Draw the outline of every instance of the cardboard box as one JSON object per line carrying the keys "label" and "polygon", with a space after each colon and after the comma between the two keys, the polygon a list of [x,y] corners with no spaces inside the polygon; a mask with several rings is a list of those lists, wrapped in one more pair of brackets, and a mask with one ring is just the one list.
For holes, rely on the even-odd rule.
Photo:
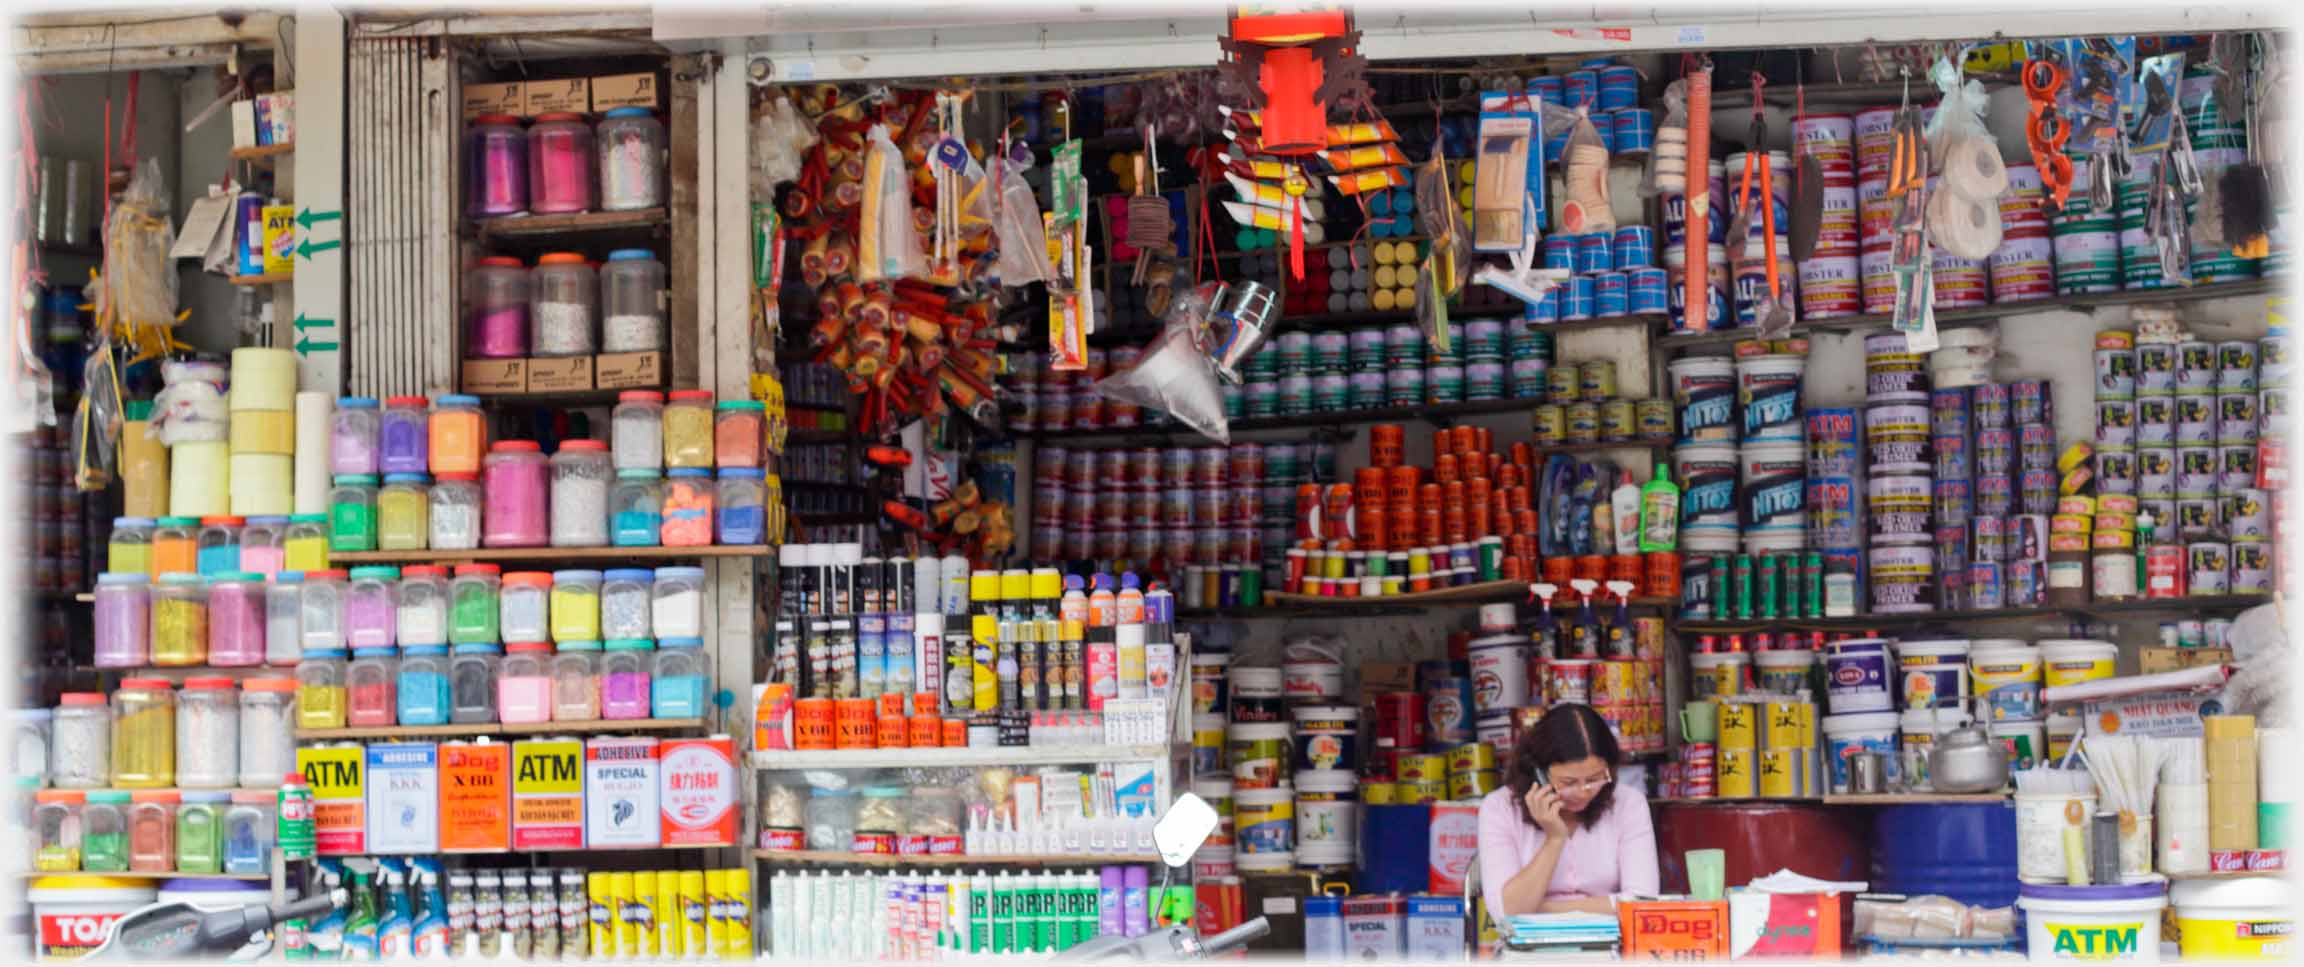
{"label": "cardboard box", "polygon": [[649,389],[663,386],[665,378],[665,362],[663,352],[603,353],[595,357],[594,384],[599,389]]}
{"label": "cardboard box", "polygon": [[1628,960],[1724,960],[1728,958],[1729,910],[1725,901],[1661,900],[1620,902],[1617,908],[1624,956]]}
{"label": "cardboard box", "polygon": [[1781,894],[1739,890],[1729,892],[1728,903],[1732,955],[1736,958],[1841,960],[1839,893]]}
{"label": "cardboard box", "polygon": [[532,393],[573,392],[593,389],[593,357],[586,356],[568,357],[531,357],[527,359],[526,391]]}
{"label": "cardboard box", "polygon": [[1415,666],[1411,663],[1387,662],[1371,662],[1360,665],[1361,690],[1363,694],[1385,691],[1415,691]]}
{"label": "cardboard box", "polygon": [[263,251],[262,256],[264,273],[268,275],[293,274],[296,245],[295,207],[291,205],[267,205],[262,208],[263,228]]}
{"label": "cardboard box", "polygon": [[1342,902],[1345,960],[1387,962],[1401,960],[1405,952],[1405,899],[1397,895],[1349,897]]}
{"label": "cardboard box", "polygon": [[527,391],[527,360],[520,358],[498,359],[467,359],[462,362],[460,383],[464,393],[481,395],[522,393]]}
{"label": "cardboard box", "polygon": [[2154,674],[2207,665],[2228,663],[2232,660],[2229,649],[2200,648],[2145,647],[2139,650],[2139,674]]}
{"label": "cardboard box", "polygon": [[1416,961],[1461,961],[1466,945],[1464,898],[1457,896],[1412,896],[1407,898],[1405,944],[1407,958]]}
{"label": "cardboard box", "polygon": [[633,74],[596,77],[589,79],[591,112],[601,113],[616,107],[644,107],[654,109],[660,106],[660,93],[656,75],[652,73]]}
{"label": "cardboard box", "polygon": [[511,745],[506,743],[450,741],[440,746],[440,847],[443,852],[467,851],[500,852],[510,849],[510,779]]}
{"label": "cardboard box", "polygon": [[520,86],[522,113],[531,118],[548,113],[585,113],[590,107],[590,81],[583,78],[523,82]]}
{"label": "cardboard box", "polygon": [[516,82],[505,83],[465,84],[462,89],[463,116],[468,120],[482,114],[508,114],[519,116],[523,114],[523,84]]}
{"label": "cardboard box", "polygon": [[312,788],[314,804],[315,845],[318,855],[345,855],[367,853],[365,758],[363,746],[356,744],[301,748],[297,750],[297,768]]}

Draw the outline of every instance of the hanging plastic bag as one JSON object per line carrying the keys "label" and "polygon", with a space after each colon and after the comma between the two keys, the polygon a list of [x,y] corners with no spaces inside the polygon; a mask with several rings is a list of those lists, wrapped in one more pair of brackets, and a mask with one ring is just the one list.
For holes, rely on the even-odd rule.
{"label": "hanging plastic bag", "polygon": [[772,198],[775,188],[798,179],[806,151],[818,141],[816,127],[802,117],[789,98],[778,97],[771,101],[761,115],[753,120],[752,183],[754,198]]}
{"label": "hanging plastic bag", "polygon": [[929,268],[912,215],[910,177],[902,152],[892,143],[885,125],[875,125],[868,131],[863,184],[863,207],[859,224],[857,276],[860,283],[924,277]]}
{"label": "hanging plastic bag", "polygon": [[1608,182],[1609,151],[1587,114],[1580,111],[1563,153],[1563,195],[1558,230],[1563,233],[1586,234],[1614,232],[1616,223],[1611,206]]}
{"label": "hanging plastic bag", "polygon": [[1981,116],[1986,104],[1981,82],[1964,78],[1958,66],[1948,59],[1939,61],[1931,75],[1944,95],[1926,129],[1930,157],[1937,160],[1941,179],[1926,201],[1927,230],[1931,243],[1963,259],[1987,259],[2003,240],[1999,198],[2008,191],[2008,175],[1997,141],[1985,127]]}
{"label": "hanging plastic bag", "polygon": [[1229,444],[1228,422],[1224,414],[1218,378],[1208,356],[1207,319],[1220,286],[1207,282],[1178,297],[1169,311],[1162,334],[1134,367],[1096,382],[1095,389],[1103,398],[1162,410],[1208,438]]}
{"label": "hanging plastic bag", "polygon": [[120,201],[114,205],[106,221],[104,269],[95,296],[97,318],[131,333],[139,326],[173,327],[177,320],[177,273],[167,255],[174,242],[169,195],[157,159],[148,159],[138,166]]}
{"label": "hanging plastic bag", "polygon": [[1053,274],[1048,257],[1048,247],[1044,224],[1036,197],[1023,175],[1031,166],[1030,152],[1012,152],[995,165],[998,194],[994,207],[993,221],[996,252],[995,274],[1003,286],[1016,287],[1049,280]]}
{"label": "hanging plastic bag", "polygon": [[1649,154],[1638,193],[1643,197],[1684,193],[1687,189],[1687,120],[1685,80],[1676,80],[1668,85],[1663,96],[1665,114],[1657,127],[1655,143]]}
{"label": "hanging plastic bag", "polygon": [[74,483],[81,491],[100,491],[109,486],[116,476],[117,454],[122,425],[121,393],[115,354],[109,338],[100,338],[83,365],[83,393],[73,414],[70,438],[74,463]]}

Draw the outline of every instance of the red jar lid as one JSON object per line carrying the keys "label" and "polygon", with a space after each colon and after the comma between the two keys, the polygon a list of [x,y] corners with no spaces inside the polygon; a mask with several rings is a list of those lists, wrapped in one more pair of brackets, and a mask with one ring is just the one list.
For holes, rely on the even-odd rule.
{"label": "red jar lid", "polygon": [[569,450],[603,452],[608,450],[608,442],[584,438],[561,441],[560,450]]}
{"label": "red jar lid", "polygon": [[298,687],[298,682],[291,678],[269,677],[245,679],[241,684],[244,691],[293,693]]}
{"label": "red jar lid", "polygon": [[443,472],[435,475],[436,481],[470,482],[479,479],[477,474],[466,472]]}
{"label": "red jar lid", "polygon": [[491,447],[491,451],[516,452],[541,452],[540,443],[530,440],[505,440],[495,442]]}
{"label": "red jar lid", "polygon": [[107,702],[107,698],[103,693],[83,692],[62,693],[60,697],[60,704],[64,706],[104,706]]}
{"label": "red jar lid", "polygon": [[701,401],[710,402],[714,397],[713,391],[691,389],[689,390],[674,390],[669,395],[670,400],[683,402],[694,401]]}
{"label": "red jar lid", "polygon": [[549,112],[537,116],[534,120],[539,123],[556,122],[579,122],[583,120],[582,115],[571,112]]}
{"label": "red jar lid", "polygon": [[518,116],[507,114],[483,114],[475,117],[475,121],[480,124],[517,126],[519,122]]}
{"label": "red jar lid", "polygon": [[439,577],[446,576],[449,572],[446,567],[437,565],[414,565],[402,568],[401,574],[403,578],[412,577]]}
{"label": "red jar lid", "polygon": [[348,577],[348,570],[340,568],[326,568],[303,572],[305,581],[310,581],[318,579],[343,579]]}
{"label": "red jar lid", "polygon": [[516,257],[508,256],[486,256],[479,259],[477,264],[482,266],[497,267],[519,268],[524,267],[524,263]]}
{"label": "red jar lid", "polygon": [[245,520],[242,516],[220,515],[204,516],[200,518],[200,523],[204,526],[213,525],[244,526]]}
{"label": "red jar lid", "polygon": [[186,678],[182,684],[185,690],[230,690],[235,687],[232,679],[221,677],[205,677],[201,678]]}
{"label": "red jar lid", "polygon": [[507,644],[506,648],[509,653],[549,652],[553,649],[550,642],[513,642]]}
{"label": "red jar lid", "polygon": [[476,563],[458,565],[453,572],[456,576],[475,575],[496,575],[501,573],[501,567],[495,564]]}
{"label": "red jar lid", "polygon": [[559,252],[543,254],[538,260],[538,265],[562,265],[573,264],[580,265],[589,264],[585,256],[577,253]]}
{"label": "red jar lid", "polygon": [[423,407],[428,406],[430,402],[428,398],[420,395],[404,395],[400,396],[390,396],[385,399],[386,406],[408,406]]}
{"label": "red jar lid", "polygon": [[662,403],[665,395],[659,392],[648,390],[627,390],[619,393],[618,398],[620,402],[641,402]]}

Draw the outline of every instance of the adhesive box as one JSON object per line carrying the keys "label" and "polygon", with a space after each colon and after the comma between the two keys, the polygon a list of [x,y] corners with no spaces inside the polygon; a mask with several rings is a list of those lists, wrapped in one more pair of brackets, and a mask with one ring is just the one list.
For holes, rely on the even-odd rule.
{"label": "adhesive box", "polygon": [[663,740],[659,748],[661,840],[664,846],[733,845],[737,837],[738,813],[734,742],[730,736]]}
{"label": "adhesive box", "polygon": [[585,848],[585,821],[584,742],[573,738],[524,739],[514,743],[512,790],[512,848],[517,851]]}
{"label": "adhesive box", "polygon": [[1405,899],[1398,895],[1349,897],[1342,902],[1344,931],[1345,959],[1353,961],[1397,961],[1405,955]]}
{"label": "adhesive box", "polygon": [[584,833],[589,847],[657,847],[661,841],[659,793],[660,777],[660,739],[645,737],[594,737],[584,742]]}
{"label": "adhesive box", "polygon": [[1429,831],[1429,892],[1446,895],[1461,894],[1473,863],[1477,860],[1479,803],[1475,801],[1433,803]]}
{"label": "adhesive box", "polygon": [[503,852],[511,847],[510,825],[511,745],[483,740],[472,742],[445,742],[440,749],[440,806],[441,822],[440,843],[441,851]]}
{"label": "adhesive box", "polygon": [[367,853],[366,761],[362,747],[354,743],[298,748],[297,765],[313,791],[316,852],[322,856]]}
{"label": "adhesive box", "polygon": [[438,746],[432,742],[372,743],[365,748],[368,775],[367,852],[377,854],[428,854],[440,851],[439,804],[441,795]]}
{"label": "adhesive box", "polygon": [[1461,957],[1466,945],[1464,900],[1461,896],[1412,896],[1407,899],[1406,935],[1406,957],[1418,961],[1452,961]]}

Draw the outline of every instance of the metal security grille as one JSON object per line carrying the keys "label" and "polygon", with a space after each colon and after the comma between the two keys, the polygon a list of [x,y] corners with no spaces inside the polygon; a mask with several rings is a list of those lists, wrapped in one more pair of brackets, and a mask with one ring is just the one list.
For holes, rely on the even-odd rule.
{"label": "metal security grille", "polygon": [[458,117],[450,56],[438,38],[364,37],[351,40],[347,74],[346,213],[348,318],[344,330],[348,360],[347,387],[356,395],[453,393],[457,386],[456,247],[454,189],[459,184]]}

